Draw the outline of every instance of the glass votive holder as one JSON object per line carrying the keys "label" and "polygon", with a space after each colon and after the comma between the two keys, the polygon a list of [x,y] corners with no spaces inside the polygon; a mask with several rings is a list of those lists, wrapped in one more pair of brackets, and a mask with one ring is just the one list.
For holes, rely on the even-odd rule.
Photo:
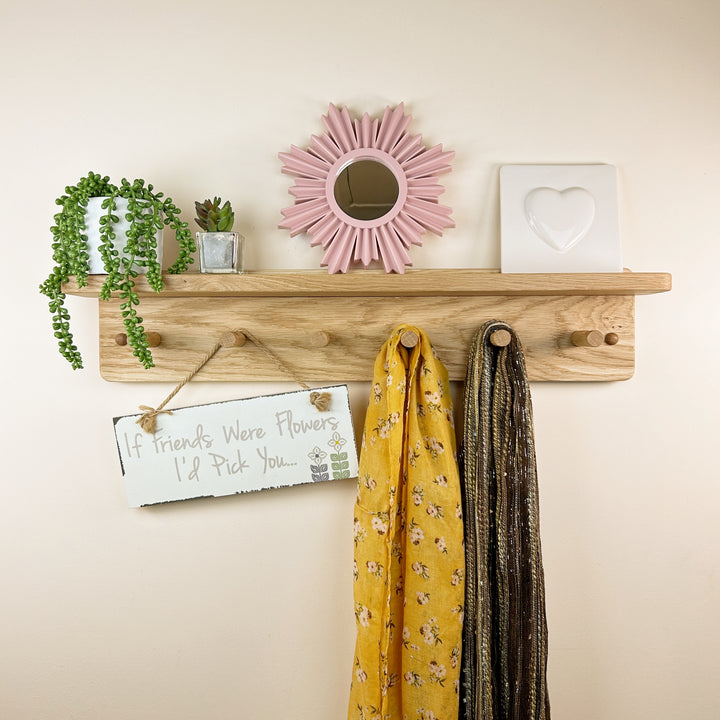
{"label": "glass votive holder", "polygon": [[236,232],[196,232],[201,273],[242,273],[244,269],[244,237]]}

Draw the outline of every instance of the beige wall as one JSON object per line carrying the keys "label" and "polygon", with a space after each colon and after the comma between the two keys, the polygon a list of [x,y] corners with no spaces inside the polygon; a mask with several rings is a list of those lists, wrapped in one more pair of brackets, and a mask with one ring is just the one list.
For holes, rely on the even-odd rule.
{"label": "beige wall", "polygon": [[[575,720],[716,719],[720,714],[716,684],[720,674],[718,480],[718,203],[720,196],[720,6],[715,0],[495,1],[244,2],[147,0],[119,2],[0,2],[0,62],[2,109],[0,197],[4,247],[0,544],[0,716],[9,720],[196,720],[285,718],[335,720],[345,714],[354,633],[351,591],[353,481],[136,510],[126,509],[110,418],[162,400],[168,386],[106,384],[97,373],[96,305],[73,297],[70,303],[87,369],[73,373],[56,352],[39,283],[50,268],[49,233],[55,197],[87,171],[144,178],[174,197],[189,221],[193,200],[218,193],[232,200],[248,243],[249,268],[318,267],[320,251],[276,228],[292,180],[281,174],[276,152],[307,143],[331,101],[374,114],[404,99],[427,143],[441,142],[458,153],[443,201],[452,206],[458,228],[412,252],[417,267],[499,265],[498,166],[508,162],[608,162],[618,166],[621,227],[626,265],[636,270],[673,272],[673,292],[637,299],[637,376],[624,384],[534,384],[550,636],[549,680],[554,717]],[[285,385],[199,385],[183,390],[181,405],[248,396]],[[350,387],[356,422],[361,424],[368,387]]]}

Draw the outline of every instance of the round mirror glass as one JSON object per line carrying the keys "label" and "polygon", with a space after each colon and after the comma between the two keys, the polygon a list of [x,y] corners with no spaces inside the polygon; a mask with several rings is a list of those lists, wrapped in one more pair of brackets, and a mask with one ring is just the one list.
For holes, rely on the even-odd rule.
{"label": "round mirror glass", "polygon": [[398,182],[393,172],[384,163],[370,159],[360,159],[352,162],[339,173],[334,185],[334,197],[340,208],[349,216],[358,220],[376,220],[390,212],[398,200],[399,190]]}

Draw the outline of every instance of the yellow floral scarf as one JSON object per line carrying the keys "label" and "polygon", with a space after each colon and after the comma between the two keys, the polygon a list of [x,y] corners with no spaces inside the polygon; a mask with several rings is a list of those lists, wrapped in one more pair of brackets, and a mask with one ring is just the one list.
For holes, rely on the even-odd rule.
{"label": "yellow floral scarf", "polygon": [[[451,401],[447,371],[436,357],[428,337],[418,328],[400,325],[384,345],[376,361],[361,450],[358,493],[354,522],[355,561],[354,568],[354,594],[357,637],[348,716],[349,720],[457,720],[458,714],[464,586],[463,520]],[[410,329],[420,337],[417,345],[409,351],[400,344],[400,336]]]}

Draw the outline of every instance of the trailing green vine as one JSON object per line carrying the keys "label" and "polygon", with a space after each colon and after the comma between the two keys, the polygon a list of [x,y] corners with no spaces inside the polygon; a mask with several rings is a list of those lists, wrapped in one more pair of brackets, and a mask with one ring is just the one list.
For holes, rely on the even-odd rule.
{"label": "trailing green vine", "polygon": [[[123,178],[119,187],[110,182],[109,178],[91,172],[75,185],[66,187],[65,194],[55,201],[62,209],[54,218],[55,224],[51,227],[54,267],[47,279],[40,286],[40,291],[48,297],[53,329],[61,355],[76,369],[82,368],[82,358],[73,340],[62,285],[74,276],[79,287],[87,286],[89,259],[85,221],[88,201],[91,197],[103,197],[99,234],[100,238],[99,252],[107,275],[99,293],[100,300],[108,300],[116,292],[120,300],[120,309],[128,341],[135,355],[146,369],[154,365],[142,319],[137,312],[139,297],[135,289],[135,279],[142,270],[150,287],[158,293],[164,286],[157,244],[158,232],[167,226],[174,230],[179,247],[178,259],[168,271],[174,274],[184,272],[193,261],[192,256],[196,248],[188,224],[180,219],[180,211],[171,199],[140,179],[131,182]],[[118,249],[117,225],[120,221],[119,198],[128,201],[124,219],[129,223],[122,247]]]}

